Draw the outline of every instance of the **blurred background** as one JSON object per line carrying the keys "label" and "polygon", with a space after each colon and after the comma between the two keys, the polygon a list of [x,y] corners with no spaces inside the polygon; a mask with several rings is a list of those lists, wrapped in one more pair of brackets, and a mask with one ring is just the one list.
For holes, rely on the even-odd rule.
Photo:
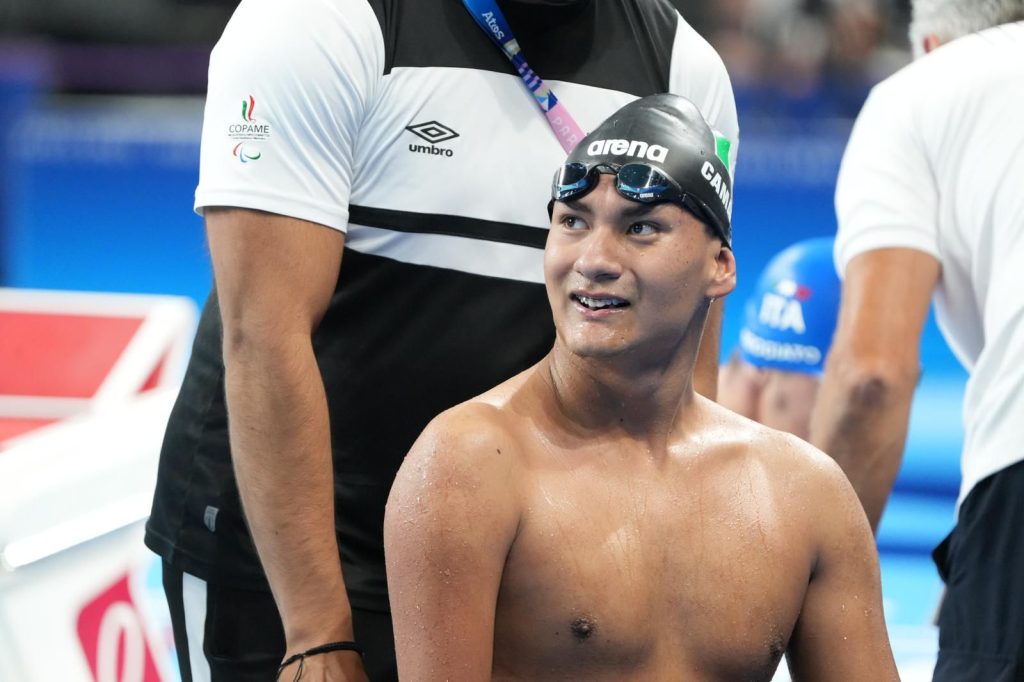
{"label": "blurred background", "polygon": [[[176,296],[191,312],[176,319],[178,333],[188,335],[212,281],[200,219],[192,213],[208,55],[236,4],[233,0],[0,0],[0,284],[11,309],[25,305],[11,290],[67,290]],[[728,302],[722,358],[737,344],[744,299],[753,291],[756,275],[772,255],[798,239],[834,233],[833,189],[838,167],[852,123],[871,86],[909,61],[907,0],[674,0],[685,18],[715,45],[726,62],[735,87],[742,133],[735,189],[735,248],[740,270],[740,285]],[[67,534],[20,565],[3,552],[21,540],[21,519],[37,513],[39,501],[23,495],[20,509],[0,503],[0,662],[0,680],[172,680],[176,675],[159,584],[159,567],[140,545],[139,512],[77,534]],[[937,640],[931,620],[942,590],[928,553],[952,527],[962,438],[960,408],[965,375],[929,321],[922,350],[924,374],[916,396],[905,463],[879,535],[887,619],[904,680],[929,679]],[[0,501],[13,482],[14,461],[23,464],[48,422],[12,409],[0,416]],[[61,573],[69,557],[89,557],[78,545],[105,541],[112,530],[116,541],[134,548],[131,561],[110,567]],[[13,390],[2,369],[25,367],[14,336],[26,319],[0,316],[0,351],[16,358],[0,365],[0,413]],[[59,441],[68,461],[88,460],[127,435],[115,430]],[[102,301],[83,306],[75,301],[41,306],[77,318],[104,316]],[[40,608],[34,594],[53,594],[53,580],[89,579],[73,592]],[[173,384],[187,348],[160,360],[163,382]],[[88,326],[66,330],[83,348],[104,335]],[[68,659],[60,674],[51,672],[54,658]]]}

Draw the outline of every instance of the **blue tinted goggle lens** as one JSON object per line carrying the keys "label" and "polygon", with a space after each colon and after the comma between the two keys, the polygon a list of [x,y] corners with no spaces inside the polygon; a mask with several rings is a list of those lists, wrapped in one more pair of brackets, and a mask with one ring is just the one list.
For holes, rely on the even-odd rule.
{"label": "blue tinted goggle lens", "polygon": [[645,164],[627,164],[618,169],[616,185],[618,192],[629,199],[643,203],[665,201],[673,198],[679,198],[681,194],[670,179],[657,169]]}
{"label": "blue tinted goggle lens", "polygon": [[552,199],[562,201],[584,194],[592,188],[593,180],[587,167],[583,164],[574,162],[564,165],[556,171],[552,187]]}

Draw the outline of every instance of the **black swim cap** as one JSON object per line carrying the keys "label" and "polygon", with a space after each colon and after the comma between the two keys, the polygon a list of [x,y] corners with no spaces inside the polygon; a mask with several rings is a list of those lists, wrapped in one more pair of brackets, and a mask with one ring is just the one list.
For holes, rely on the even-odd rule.
{"label": "black swim cap", "polygon": [[673,181],[685,195],[702,209],[694,212],[698,218],[708,223],[731,248],[731,221],[732,185],[727,163],[729,142],[714,132],[695,105],[684,97],[671,94],[658,94],[636,100],[620,108],[583,139],[568,156],[565,164],[579,163],[589,169],[602,164],[616,170],[627,164],[640,163],[652,166]]}

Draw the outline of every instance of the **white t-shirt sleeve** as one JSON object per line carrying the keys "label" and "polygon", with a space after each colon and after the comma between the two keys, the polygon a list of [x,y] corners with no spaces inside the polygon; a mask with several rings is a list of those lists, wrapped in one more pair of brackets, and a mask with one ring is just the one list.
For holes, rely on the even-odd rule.
{"label": "white t-shirt sleeve", "polygon": [[689,98],[697,106],[713,129],[729,140],[729,169],[735,181],[736,162],[739,145],[739,127],[734,93],[729,76],[723,61],[715,49],[679,15],[674,42],[669,81],[669,92]]}
{"label": "white t-shirt sleeve", "polygon": [[384,67],[384,45],[378,22],[366,0],[242,0],[211,56],[200,160],[200,177],[195,199],[196,212],[208,206],[229,206],[256,209],[311,221],[344,231],[347,227],[354,154],[359,128],[376,96]]}
{"label": "white t-shirt sleeve", "polygon": [[840,166],[835,199],[838,227],[835,245],[836,270],[842,276],[848,263],[859,254],[880,248],[914,248],[939,258],[938,229],[938,194],[933,174],[923,147],[919,127],[915,125],[911,94],[904,89],[900,80],[894,77],[874,87],[857,119]]}

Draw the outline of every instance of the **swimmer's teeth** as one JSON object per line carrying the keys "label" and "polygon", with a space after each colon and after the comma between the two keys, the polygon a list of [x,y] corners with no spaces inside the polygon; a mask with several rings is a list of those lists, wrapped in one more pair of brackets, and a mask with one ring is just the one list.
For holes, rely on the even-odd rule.
{"label": "swimmer's teeth", "polygon": [[596,309],[602,309],[608,307],[617,307],[625,303],[619,299],[612,298],[610,299],[597,299],[579,295],[577,297],[579,301],[589,308]]}

